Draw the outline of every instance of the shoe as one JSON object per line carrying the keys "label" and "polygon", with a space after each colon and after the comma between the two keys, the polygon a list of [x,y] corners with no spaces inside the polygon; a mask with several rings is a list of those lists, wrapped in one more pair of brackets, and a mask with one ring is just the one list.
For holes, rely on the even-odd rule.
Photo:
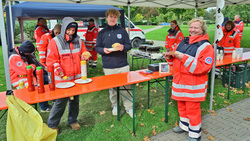
{"label": "shoe", "polygon": [[75,124],[71,124],[70,126],[72,129],[73,130],[79,130],[80,128],[80,127],[79,123],[73,123]]}
{"label": "shoe", "polygon": [[117,114],[117,108],[118,107],[114,106],[112,111],[112,115],[116,116]]}
{"label": "shoe", "polygon": [[52,106],[50,106],[44,110],[41,109],[40,111],[43,112],[50,112],[52,108]]}
{"label": "shoe", "polygon": [[186,131],[182,129],[178,126],[179,127],[174,127],[173,130],[173,132],[178,133],[182,133]]}
{"label": "shoe", "polygon": [[185,140],[188,141],[198,141],[198,139],[189,137]]}
{"label": "shoe", "polygon": [[58,127],[52,127],[54,128],[50,128],[57,131],[57,134],[61,133],[60,132]]}
{"label": "shoe", "polygon": [[[133,118],[133,109],[129,109],[131,110],[126,110],[126,111],[129,115],[132,119]],[[137,116],[135,115],[134,115],[135,118]]]}

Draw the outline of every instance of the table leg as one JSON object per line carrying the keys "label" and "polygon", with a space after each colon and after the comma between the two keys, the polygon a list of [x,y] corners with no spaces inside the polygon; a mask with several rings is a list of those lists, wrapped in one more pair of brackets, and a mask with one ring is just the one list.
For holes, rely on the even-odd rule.
{"label": "table leg", "polygon": [[243,83],[243,90],[245,93],[245,85],[247,74],[247,67],[248,61],[246,61],[245,64],[244,72]]}
{"label": "table leg", "polygon": [[132,89],[133,103],[133,132],[135,136],[135,84],[132,85]]}
{"label": "table leg", "polygon": [[148,108],[149,110],[150,98],[150,81],[148,81]]}
{"label": "table leg", "polygon": [[120,90],[119,89],[121,88],[117,87],[117,120],[120,121]]}
{"label": "table leg", "polygon": [[165,82],[165,121],[167,124],[168,120],[168,90],[169,86],[168,81],[168,77],[166,77]]}
{"label": "table leg", "polygon": [[229,64],[229,74],[228,87],[228,100],[230,95],[230,91],[231,77],[231,64]]}
{"label": "table leg", "polygon": [[132,72],[133,70],[133,64],[134,66],[133,62],[134,58],[133,60],[134,56],[132,54]]}

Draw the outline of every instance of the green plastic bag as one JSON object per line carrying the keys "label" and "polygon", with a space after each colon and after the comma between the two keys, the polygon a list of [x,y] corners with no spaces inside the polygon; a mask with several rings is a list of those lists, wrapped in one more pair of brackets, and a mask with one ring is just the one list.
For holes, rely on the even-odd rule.
{"label": "green plastic bag", "polygon": [[44,123],[40,115],[34,108],[23,101],[19,99],[12,95],[8,95],[10,96],[7,96],[6,102],[8,105],[8,113],[6,131],[7,137],[7,141],[52,141],[56,140],[57,135],[57,131],[50,128]]}

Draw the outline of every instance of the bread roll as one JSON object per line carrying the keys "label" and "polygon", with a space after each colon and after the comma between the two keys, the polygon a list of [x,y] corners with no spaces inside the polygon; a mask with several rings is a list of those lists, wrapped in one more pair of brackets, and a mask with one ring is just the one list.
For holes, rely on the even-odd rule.
{"label": "bread roll", "polygon": [[120,49],[119,48],[120,43],[115,43],[112,45],[112,49],[113,48],[116,50]]}

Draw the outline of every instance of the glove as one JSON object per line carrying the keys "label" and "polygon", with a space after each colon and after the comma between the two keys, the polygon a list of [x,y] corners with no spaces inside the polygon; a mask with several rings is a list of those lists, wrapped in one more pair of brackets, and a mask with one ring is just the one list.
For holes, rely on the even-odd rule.
{"label": "glove", "polygon": [[64,77],[65,75],[64,71],[61,67],[57,67],[59,68],[56,68],[56,70],[55,74],[61,77]]}

